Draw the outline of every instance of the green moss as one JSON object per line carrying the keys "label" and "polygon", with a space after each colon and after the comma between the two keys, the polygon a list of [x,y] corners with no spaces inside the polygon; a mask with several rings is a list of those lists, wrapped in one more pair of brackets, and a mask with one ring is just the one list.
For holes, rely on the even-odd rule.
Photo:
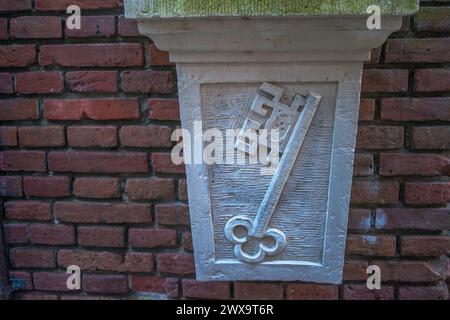
{"label": "green moss", "polygon": [[396,15],[407,15],[414,14],[418,8],[418,0],[126,0],[127,17],[150,18],[154,17],[167,18],[202,17],[214,16],[212,17],[225,16],[277,16],[300,15],[367,15],[366,10],[369,5],[379,5],[383,14]]}
{"label": "green moss", "polygon": [[416,21],[420,23],[423,21],[424,22],[430,21],[435,22],[441,22],[450,19],[450,9],[445,7],[440,8],[432,7],[426,8],[428,7],[424,7],[419,10],[419,11],[416,16]]}

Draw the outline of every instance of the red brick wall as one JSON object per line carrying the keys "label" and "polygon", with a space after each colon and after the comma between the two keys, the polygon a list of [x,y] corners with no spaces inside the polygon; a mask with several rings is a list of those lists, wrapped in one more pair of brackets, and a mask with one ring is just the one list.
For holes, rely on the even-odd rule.
{"label": "red brick wall", "polygon": [[[450,170],[450,1],[424,2],[420,15],[406,20],[403,29],[392,36],[382,48],[374,51],[372,62],[367,64],[364,76],[363,92],[344,281],[340,287],[299,283],[199,283],[195,281],[184,172],[184,168],[170,164],[171,133],[179,124],[174,66],[169,63],[166,54],[157,50],[150,40],[139,36],[134,22],[123,20],[120,0],[0,0],[0,118],[1,122],[0,192],[10,275],[27,281],[27,290],[14,294],[17,299],[62,299],[112,297],[138,297],[152,292],[176,298],[362,299],[402,299],[417,298],[448,299],[449,262],[450,186],[448,177]],[[68,4],[79,4],[84,11],[82,31],[72,31],[64,29],[65,9]],[[73,263],[83,269],[82,292],[69,292],[65,284],[65,268]],[[381,267],[383,284],[380,291],[365,290],[366,266],[374,263]]]}

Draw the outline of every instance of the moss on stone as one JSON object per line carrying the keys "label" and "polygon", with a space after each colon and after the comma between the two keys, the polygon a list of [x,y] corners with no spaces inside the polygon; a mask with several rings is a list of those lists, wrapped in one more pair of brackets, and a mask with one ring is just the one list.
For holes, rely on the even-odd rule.
{"label": "moss on stone", "polygon": [[418,8],[418,0],[125,0],[127,15],[130,18],[173,18],[235,16],[279,16],[302,15],[367,15],[366,10],[369,5],[379,5],[381,9],[382,14],[391,15],[407,15],[414,14]]}

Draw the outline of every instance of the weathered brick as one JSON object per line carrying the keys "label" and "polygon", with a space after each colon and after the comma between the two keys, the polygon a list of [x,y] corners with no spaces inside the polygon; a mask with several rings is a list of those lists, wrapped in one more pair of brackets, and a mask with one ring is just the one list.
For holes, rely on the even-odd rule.
{"label": "weathered brick", "polygon": [[156,173],[165,173],[180,174],[184,174],[185,172],[185,168],[184,164],[177,165],[173,163],[170,153],[157,152],[153,152],[151,157],[153,169]]}
{"label": "weathered brick", "polygon": [[56,266],[54,252],[50,249],[24,248],[12,248],[9,254],[11,265],[16,268],[53,268]]}
{"label": "weathered brick", "polygon": [[17,120],[35,120],[39,118],[38,101],[34,99],[5,99],[0,101],[0,121]]}
{"label": "weathered brick", "polygon": [[46,171],[45,152],[37,151],[5,151],[0,153],[0,170],[9,171],[31,171],[42,172]]}
{"label": "weathered brick", "polygon": [[449,300],[449,293],[447,285],[444,283],[433,286],[401,286],[399,289],[399,299],[402,300]]}
{"label": "weathered brick", "polygon": [[130,152],[83,152],[75,151],[65,152],[53,151],[49,153],[48,158],[49,169],[56,172],[76,172],[87,173],[91,172],[106,173],[141,173],[148,172],[147,156],[146,153]]}
{"label": "weathered brick", "polygon": [[19,292],[15,295],[15,299],[18,300],[27,300],[31,301],[35,300],[37,301],[58,300],[58,295],[54,294],[49,294],[42,292],[37,291],[33,291],[31,292]]}
{"label": "weathered brick", "polygon": [[124,294],[128,292],[128,285],[127,276],[123,275],[116,275],[94,274],[89,274],[82,277],[82,286],[85,291],[91,293],[116,294]]}
{"label": "weathered brick", "polygon": [[26,127],[19,127],[18,130],[19,145],[25,147],[57,147],[65,145],[65,135],[63,126],[28,126]]}
{"label": "weathered brick", "polygon": [[182,279],[182,285],[184,296],[188,298],[201,299],[215,299],[226,300],[230,298],[230,282],[200,282],[190,279]]}
{"label": "weathered brick", "polygon": [[130,200],[140,200],[144,199],[149,200],[171,200],[175,199],[175,194],[174,183],[173,179],[165,178],[141,178],[127,179],[125,187],[125,192]]}
{"label": "weathered brick", "polygon": [[438,120],[445,121],[450,121],[450,98],[438,97],[432,98],[394,98],[382,99],[381,108],[381,117],[383,120],[396,121],[434,121]]}
{"label": "weathered brick", "polygon": [[56,202],[54,206],[54,212],[56,217],[59,221],[66,222],[91,223],[151,223],[152,219],[151,216],[150,205],[142,204],[112,203],[75,202],[66,201],[68,202]]}
{"label": "weathered brick", "polygon": [[121,83],[121,87],[122,91],[126,92],[137,93],[170,93],[174,91],[174,76],[172,72],[168,71],[157,71],[148,70],[144,71],[126,71],[122,72],[121,76],[122,80]]}
{"label": "weathered brick", "polygon": [[81,29],[74,29],[70,30],[66,25],[65,34],[67,38],[85,38],[106,37],[110,37],[115,36],[116,31],[115,28],[115,16],[86,16],[82,15],[80,21],[81,19]]}
{"label": "weathered brick", "polygon": [[75,71],[71,72],[67,72],[66,77],[66,81],[71,91],[82,93],[113,93],[118,91],[118,73],[115,71]]}
{"label": "weathered brick", "polygon": [[283,300],[283,289],[282,284],[278,283],[271,283],[249,282],[234,282],[234,295],[236,299],[241,300]]}
{"label": "weathered brick", "polygon": [[127,19],[122,15],[120,15],[118,21],[118,32],[120,36],[125,37],[139,37],[140,33],[138,28],[138,24],[136,19]]}
{"label": "weathered brick", "polygon": [[33,279],[36,290],[51,291],[58,291],[65,292],[72,291],[72,289],[69,289],[67,285],[67,281],[70,275],[65,272],[35,272],[33,275]]}
{"label": "weathered brick", "polygon": [[23,180],[24,191],[25,195],[35,197],[65,197],[70,195],[70,190],[71,178],[67,176],[26,176]]}
{"label": "weathered brick", "polygon": [[86,271],[118,271],[121,266],[123,262],[123,256],[117,253],[102,251],[72,250],[66,249],[58,251],[58,265],[63,267],[67,267],[71,265],[75,265],[79,266],[81,270]]}
{"label": "weathered brick", "polygon": [[176,230],[164,229],[133,228],[131,228],[128,235],[129,243],[131,247],[140,248],[145,248],[168,247],[175,247],[177,240],[177,235]]}
{"label": "weathered brick", "polygon": [[343,298],[346,300],[394,300],[394,288],[391,286],[382,286],[382,288],[377,290],[378,289],[372,290],[368,289],[366,285],[356,285],[350,284],[352,285],[344,285],[343,290]]}
{"label": "weathered brick", "polygon": [[28,72],[16,73],[16,91],[21,94],[55,94],[60,93],[64,91],[64,82],[63,77],[61,72],[53,71],[32,71]]}
{"label": "weathered brick", "polygon": [[371,221],[371,214],[370,210],[366,209],[351,209],[349,212],[348,222],[348,226],[349,230],[358,231],[367,231],[370,229]]}
{"label": "weathered brick", "polygon": [[153,254],[149,253],[137,252],[128,252],[125,257],[125,261],[123,267],[125,271],[134,273],[135,272],[153,272],[154,268],[154,263]]}
{"label": "weathered brick", "polygon": [[78,197],[91,198],[115,198],[120,197],[120,182],[118,178],[98,177],[81,177],[75,179],[74,186],[74,195]]}
{"label": "weathered brick", "polygon": [[446,69],[419,69],[414,72],[414,91],[419,92],[446,92],[450,91],[450,70]]}
{"label": "weathered brick", "polygon": [[408,71],[406,70],[375,69],[364,70],[362,81],[362,92],[366,93],[385,92],[407,92],[408,88]]}
{"label": "weathered brick", "polygon": [[17,138],[17,131],[16,127],[5,126],[1,126],[0,129],[0,146],[16,146],[18,145]]}
{"label": "weathered brick", "polygon": [[156,219],[159,224],[166,225],[189,225],[189,207],[184,204],[159,204],[155,206]]}
{"label": "weathered brick", "polygon": [[125,247],[124,232],[124,227],[78,227],[77,231],[78,237],[78,243],[82,246],[107,247]]}
{"label": "weathered brick", "polygon": [[31,10],[32,8],[32,4],[31,0],[16,0],[12,1],[6,0],[0,0],[0,11],[22,11]]}
{"label": "weathered brick", "polygon": [[450,182],[437,182],[433,183],[423,182],[406,182],[405,185],[405,203],[410,204],[432,204],[443,205],[447,204],[450,200]]}
{"label": "weathered brick", "polygon": [[5,197],[20,197],[23,195],[22,188],[22,177],[14,176],[0,176],[0,196]]}
{"label": "weathered brick", "polygon": [[413,230],[436,231],[445,230],[450,228],[450,210],[446,209],[405,209],[399,208],[397,209],[377,209],[376,216],[375,226],[377,229],[388,230]]}
{"label": "weathered brick", "polygon": [[154,98],[148,100],[149,112],[149,119],[155,120],[172,121],[180,121],[180,113],[179,104],[177,99],[160,99]]}
{"label": "weathered brick", "polygon": [[10,73],[0,73],[0,93],[5,94],[10,94],[14,93],[13,80],[13,75]]}
{"label": "weathered brick", "polygon": [[171,298],[178,298],[179,294],[179,288],[178,279],[172,278],[167,278],[155,276],[151,276],[133,275],[131,279],[131,286],[132,290],[140,292],[144,292],[159,293],[164,294]]}
{"label": "weathered brick", "polygon": [[163,253],[157,255],[157,268],[160,273],[182,275],[189,275],[195,273],[194,259],[191,254],[173,253]]}
{"label": "weathered brick", "polygon": [[189,251],[193,251],[192,233],[188,231],[184,231],[182,235],[182,246],[185,250]]}
{"label": "weathered brick", "polygon": [[178,182],[178,196],[179,200],[187,200],[188,198],[187,183],[186,179],[180,179]]}
{"label": "weathered brick", "polygon": [[121,1],[113,0],[57,0],[59,1],[51,0],[35,0],[35,6],[36,10],[41,11],[66,11],[67,7],[71,5],[76,5],[85,10],[115,9],[119,7]]}
{"label": "weathered brick", "polygon": [[143,52],[141,44],[133,43],[117,43],[115,44],[73,44],[51,45],[42,45],[40,51],[40,65],[45,66],[55,65],[63,67],[110,67],[143,66]]}
{"label": "weathered brick", "polygon": [[10,279],[19,279],[25,281],[25,285],[24,290],[31,290],[33,289],[33,285],[31,273],[24,271],[10,271],[9,274]]}
{"label": "weathered brick", "polygon": [[395,126],[360,126],[358,129],[357,141],[356,148],[361,149],[398,149],[403,147],[404,143],[404,131],[403,127]]}
{"label": "weathered brick", "polygon": [[361,99],[360,103],[359,116],[359,121],[371,121],[374,119],[375,111],[376,107],[374,99]]}
{"label": "weathered brick", "polygon": [[[0,40],[5,40],[9,39],[8,26],[8,20],[5,18],[0,18]],[[1,84],[1,80],[0,82]],[[0,87],[1,88],[1,85]],[[1,90],[0,91],[1,93]]]}
{"label": "weathered brick", "polygon": [[151,45],[150,43],[148,49],[150,64],[152,66],[162,66],[173,65],[170,61],[168,52],[159,50],[153,42]]}
{"label": "weathered brick", "polygon": [[450,30],[450,7],[421,7],[415,17],[415,27],[417,31],[422,32],[445,32]]}
{"label": "weathered brick", "polygon": [[433,149],[450,149],[450,126],[439,126],[431,127],[427,126],[425,127],[414,127],[412,130],[412,134],[411,147],[414,149],[424,149],[428,150]]}
{"label": "weathered brick", "polygon": [[71,126],[67,128],[67,133],[68,145],[74,147],[113,147],[117,146],[117,127],[113,126]]}
{"label": "weathered brick", "polygon": [[51,216],[52,218],[50,203],[41,201],[9,201],[5,203],[5,209],[6,217],[11,220],[31,220],[46,221],[51,220]]}
{"label": "weathered brick", "polygon": [[368,176],[373,175],[374,164],[373,161],[373,155],[371,154],[356,154],[355,157],[353,169],[353,175],[356,176]]}
{"label": "weathered brick", "polygon": [[146,126],[123,126],[120,131],[120,138],[122,146],[133,147],[172,147],[171,134],[171,128],[164,126],[148,125]]}
{"label": "weathered brick", "polygon": [[395,236],[385,235],[348,235],[347,238],[346,250],[346,254],[352,255],[375,256],[384,256],[391,257],[395,256],[396,252],[396,240]]}
{"label": "weathered brick", "polygon": [[0,67],[24,67],[29,66],[35,63],[36,57],[36,50],[35,45],[2,45],[0,48]]}
{"label": "weathered brick", "polygon": [[47,38],[51,39],[62,38],[62,27],[61,18],[57,16],[22,16],[11,19],[10,24],[10,30],[12,37],[19,39],[43,39]]}
{"label": "weathered brick", "polygon": [[306,283],[302,284],[298,284],[288,284],[287,289],[287,299],[292,300],[334,300],[338,299],[338,286],[327,285],[311,284]]}
{"label": "weathered brick", "polygon": [[364,281],[367,279],[368,275],[366,271],[367,271],[368,263],[367,261],[359,260],[351,260],[347,258],[346,257],[343,273],[343,279],[346,281],[352,281],[350,280],[358,281],[356,280]]}
{"label": "weathered brick", "polygon": [[139,118],[139,107],[137,99],[116,99],[108,98],[106,99],[69,99],[65,100],[61,99],[46,99],[44,102],[44,115],[46,119],[51,120],[122,120],[135,119]]}
{"label": "weathered brick", "polygon": [[436,256],[445,255],[450,253],[450,237],[446,236],[424,236],[406,235],[401,237],[401,256],[413,256],[417,257],[432,256]]}
{"label": "weathered brick", "polygon": [[379,157],[379,163],[380,165],[379,174],[383,176],[405,176],[409,175],[424,176],[431,176],[446,175],[450,174],[450,158],[446,156],[437,154],[400,154],[382,153]]}
{"label": "weathered brick", "polygon": [[5,243],[8,244],[24,244],[29,242],[28,228],[28,224],[21,224],[15,223],[13,224],[8,224],[4,225],[4,235]]}
{"label": "weathered brick", "polygon": [[412,282],[432,282],[444,279],[446,271],[440,263],[436,263],[432,261],[426,261],[386,260],[374,261],[373,264],[379,266],[382,271],[382,281]]}
{"label": "weathered brick", "polygon": [[34,244],[53,245],[68,245],[75,244],[75,234],[73,226],[63,225],[35,224],[32,224],[29,228],[30,241]]}
{"label": "weathered brick", "polygon": [[394,204],[398,202],[399,196],[399,182],[367,182],[357,181],[353,183],[351,198],[351,202],[354,204]]}
{"label": "weathered brick", "polygon": [[385,62],[402,62],[406,63],[411,62],[418,62],[422,63],[431,62],[446,62],[450,61],[450,38],[427,38],[423,39],[392,39],[387,41],[385,52]]}

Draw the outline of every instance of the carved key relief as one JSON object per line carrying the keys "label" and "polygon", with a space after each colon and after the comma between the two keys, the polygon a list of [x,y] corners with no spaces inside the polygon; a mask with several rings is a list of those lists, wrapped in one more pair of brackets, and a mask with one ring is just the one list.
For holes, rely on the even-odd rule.
{"label": "carved key relief", "polygon": [[279,147],[280,164],[272,175],[261,175],[261,167],[269,165],[274,154],[256,164],[215,164],[208,167],[212,218],[213,219],[216,263],[228,263],[233,261],[251,264],[260,263],[269,263],[281,260],[288,264],[309,263],[320,264],[322,259],[328,196],[329,166],[331,152],[336,92],[336,83],[288,83],[282,84],[265,83],[261,84],[213,84],[203,85],[201,89],[204,130],[211,128],[222,130],[240,128],[235,144],[235,150],[251,155],[259,148],[268,148],[266,143],[242,137],[244,130],[251,128],[257,130],[275,128],[279,129]]}

